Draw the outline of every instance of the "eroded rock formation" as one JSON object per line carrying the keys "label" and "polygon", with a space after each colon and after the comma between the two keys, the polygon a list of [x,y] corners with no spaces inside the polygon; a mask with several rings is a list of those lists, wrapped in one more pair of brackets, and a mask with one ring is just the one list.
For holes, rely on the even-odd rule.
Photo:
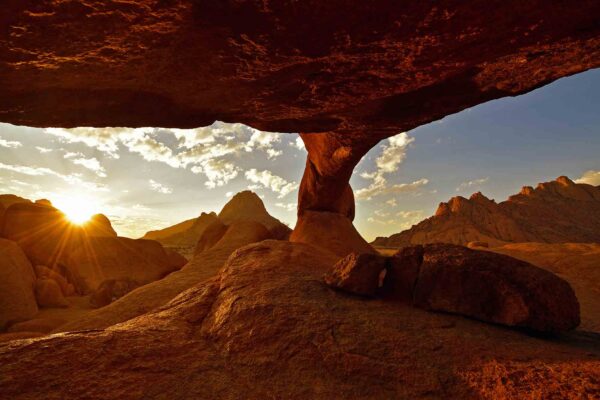
{"label": "eroded rock formation", "polygon": [[482,242],[494,246],[514,242],[564,243],[575,242],[600,242],[600,187],[575,182],[563,176],[553,181],[538,184],[536,188],[525,186],[518,194],[511,196],[505,201],[497,203],[478,192],[472,195],[469,199],[459,196],[439,205],[435,215],[404,231],[386,238],[380,237],[373,242],[374,246],[399,247],[437,242],[467,245],[471,242]]}
{"label": "eroded rock formation", "polygon": [[124,2],[113,0],[90,3],[50,0],[40,2],[9,0],[0,14],[0,105],[0,121],[23,125],[72,127],[81,126],[145,126],[189,128],[208,125],[216,120],[240,122],[268,131],[327,133],[324,137],[303,134],[309,155],[300,193],[300,210],[334,211],[351,218],[354,209],[347,180],[359,156],[379,140],[491,99],[523,93],[559,78],[600,65],[599,2],[588,0],[577,3],[509,0],[500,3],[440,1],[434,5],[417,0],[401,3],[384,0],[351,5],[343,0],[329,1],[273,2],[186,0]]}

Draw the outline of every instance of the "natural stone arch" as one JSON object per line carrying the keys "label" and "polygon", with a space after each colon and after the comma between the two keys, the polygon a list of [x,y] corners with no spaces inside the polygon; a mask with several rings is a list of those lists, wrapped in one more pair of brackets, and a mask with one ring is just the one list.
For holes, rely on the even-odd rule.
{"label": "natural stone arch", "polygon": [[329,212],[352,220],[355,203],[348,182],[355,163],[379,140],[495,98],[521,94],[553,81],[600,65],[600,3],[593,0],[579,1],[576,7],[568,2],[529,1],[475,2],[439,1],[433,6],[427,2],[379,0],[359,3],[342,0],[290,2],[183,0],[125,2],[110,0],[96,2],[8,0],[0,13],[0,122],[44,127],[105,126],[147,126],[188,128],[208,125],[216,120],[244,123],[262,130],[302,133],[309,154],[299,197],[299,216],[306,211]]}

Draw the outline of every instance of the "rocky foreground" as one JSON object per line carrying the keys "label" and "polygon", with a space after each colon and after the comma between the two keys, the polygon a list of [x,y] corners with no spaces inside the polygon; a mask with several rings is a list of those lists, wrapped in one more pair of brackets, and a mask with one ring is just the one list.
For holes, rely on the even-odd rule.
{"label": "rocky foreground", "polygon": [[266,241],[237,250],[229,259],[218,275],[186,291],[161,309],[106,329],[65,333],[44,338],[9,342],[0,346],[0,385],[4,396],[16,399],[34,398],[43,392],[46,399],[87,398],[125,399],[150,398],[262,399],[267,398],[493,398],[498,399],[531,398],[592,398],[600,393],[600,339],[595,335],[574,333],[550,339],[529,336],[523,333],[450,315],[434,314],[397,302],[366,299],[338,292],[327,287],[321,279],[338,257],[307,245],[278,241]]}

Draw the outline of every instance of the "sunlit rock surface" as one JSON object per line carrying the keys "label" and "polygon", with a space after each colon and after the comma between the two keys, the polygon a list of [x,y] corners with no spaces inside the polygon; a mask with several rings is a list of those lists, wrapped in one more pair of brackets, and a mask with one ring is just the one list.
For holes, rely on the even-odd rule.
{"label": "sunlit rock surface", "polygon": [[278,241],[266,241],[237,250],[218,275],[186,291],[161,309],[107,329],[72,333],[0,344],[0,385],[3,395],[16,399],[31,398],[42,392],[47,400],[80,397],[105,399],[168,398],[222,399],[307,398],[321,399],[342,398],[380,399],[389,398],[530,398],[542,394],[549,398],[567,398],[574,393],[584,397],[594,397],[600,377],[600,353],[593,337],[574,333],[553,341],[527,336],[521,333],[455,316],[430,313],[398,302],[364,299],[337,292],[325,286],[321,279],[337,258],[308,245]]}

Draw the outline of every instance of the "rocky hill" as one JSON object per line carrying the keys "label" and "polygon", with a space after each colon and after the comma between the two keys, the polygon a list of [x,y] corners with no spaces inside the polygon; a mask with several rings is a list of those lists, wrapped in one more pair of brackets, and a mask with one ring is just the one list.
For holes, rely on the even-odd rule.
{"label": "rocky hill", "polygon": [[580,243],[600,242],[600,187],[576,183],[562,175],[554,181],[537,184],[536,188],[528,186],[523,187],[520,192],[499,203],[489,199],[479,192],[474,194],[468,199],[458,196],[440,204],[434,216],[427,219],[407,230],[389,237],[379,237],[372,243],[377,246],[394,247],[403,247],[413,244],[444,242],[464,245],[474,241],[483,241],[493,246],[517,242],[565,243],[569,242]]}
{"label": "rocky hill", "polygon": [[230,200],[222,209],[218,215],[214,212],[201,214],[198,218],[190,219],[160,230],[149,231],[142,238],[156,240],[166,247],[175,248],[183,254],[190,256],[199,240],[210,226],[219,222],[223,225],[229,225],[233,222],[248,221],[258,222],[268,229],[272,237],[280,239],[286,238],[292,230],[283,223],[269,214],[259,196],[250,191],[242,191],[233,196]]}

